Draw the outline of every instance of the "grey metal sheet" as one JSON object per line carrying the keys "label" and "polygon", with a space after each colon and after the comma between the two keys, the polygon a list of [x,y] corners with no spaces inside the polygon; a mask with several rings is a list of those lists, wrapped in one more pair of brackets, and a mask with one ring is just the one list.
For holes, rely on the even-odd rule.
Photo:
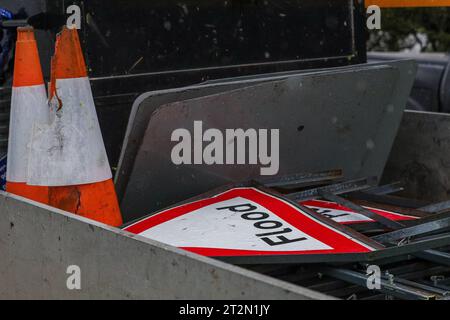
{"label": "grey metal sheet", "polygon": [[[161,106],[169,103],[206,96],[237,89],[242,88],[264,82],[279,80],[289,77],[302,76],[311,74],[328,73],[352,70],[362,70],[374,67],[387,65],[378,63],[379,64],[367,64],[350,67],[343,67],[324,69],[304,70],[265,74],[233,78],[220,79],[215,81],[206,82],[199,85],[165,90],[154,91],[145,93],[137,98],[132,107],[115,178],[116,190],[120,201],[121,200],[127,186],[138,150],[141,144],[149,121],[153,113]],[[396,67],[403,68],[402,62],[398,65],[394,63]]]}
{"label": "grey metal sheet", "polygon": [[237,82],[223,84],[218,84],[203,86],[195,86],[183,88],[155,91],[142,94],[133,104],[126,132],[115,178],[116,191],[120,200],[124,195],[139,147],[141,143],[150,118],[157,108],[165,104],[183,100],[195,98],[218,93],[239,88],[245,87],[247,83]]}
{"label": "grey metal sheet", "polygon": [[450,180],[450,115],[448,114],[413,111],[406,111],[401,124],[400,129],[387,164],[383,181],[401,181],[405,188],[404,192],[400,193],[403,196],[430,202],[439,202],[449,200]]}
{"label": "grey metal sheet", "polygon": [[[306,73],[303,71],[291,71],[291,72],[278,74],[262,75],[237,80],[227,79],[220,81],[193,86],[148,92],[139,96],[133,104],[124,140],[115,180],[116,189],[119,199],[123,197],[139,147],[142,142],[149,120],[158,107],[169,103],[206,96],[242,88],[264,82],[283,79],[289,76],[293,76]],[[348,70],[348,66],[340,69]]]}
{"label": "grey metal sheet", "polygon": [[[386,65],[349,69],[345,71],[303,75],[260,84],[210,96],[165,104],[152,113],[145,134],[134,162],[121,205],[125,220],[129,221],[230,182],[258,179],[259,175],[259,166],[208,166],[204,165],[186,166],[177,166],[171,163],[171,150],[175,143],[171,143],[171,133],[178,128],[192,129],[194,120],[202,120],[204,129],[215,128],[222,130],[233,128],[280,129],[280,176],[302,172],[315,172],[338,168],[342,168],[347,179],[381,175],[399,125],[415,72],[415,63],[410,61],[398,61]],[[154,110],[154,97],[141,101],[141,108]],[[305,128],[299,133],[298,127]]]}
{"label": "grey metal sheet", "polygon": [[[214,260],[193,254],[110,227],[11,195],[0,192],[0,299],[251,299],[331,299],[331,297],[291,284]],[[66,283],[69,276],[66,272],[69,265],[78,265],[81,270],[81,290],[68,290]]]}

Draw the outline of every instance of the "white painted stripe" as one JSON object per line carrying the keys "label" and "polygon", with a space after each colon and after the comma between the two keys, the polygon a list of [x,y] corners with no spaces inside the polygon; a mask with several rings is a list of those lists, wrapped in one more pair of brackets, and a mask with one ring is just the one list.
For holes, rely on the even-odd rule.
{"label": "white painted stripe", "polygon": [[36,122],[43,124],[48,123],[49,115],[45,85],[21,87],[13,87],[12,94],[9,134],[9,142],[7,164],[7,181],[14,182],[26,182],[27,178],[27,173],[29,154],[29,146],[32,134],[33,127]]}
{"label": "white painted stripe", "polygon": [[55,97],[51,103],[50,116],[50,125],[36,126],[33,134],[31,148],[32,155],[28,167],[28,185],[57,186],[88,184],[109,180],[112,176],[100,129],[90,86],[89,78],[76,78],[56,80],[56,88],[58,96],[62,102],[62,108],[58,111]]}

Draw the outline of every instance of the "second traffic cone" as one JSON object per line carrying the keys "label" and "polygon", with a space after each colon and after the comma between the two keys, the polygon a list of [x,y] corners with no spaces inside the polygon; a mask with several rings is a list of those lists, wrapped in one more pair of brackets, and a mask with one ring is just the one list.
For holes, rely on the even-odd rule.
{"label": "second traffic cone", "polygon": [[28,174],[28,185],[49,186],[49,205],[113,226],[119,226],[123,223],[117,198],[96,112],[88,76],[78,36],[77,30],[64,27],[61,33],[57,35],[55,53],[52,59],[50,93],[50,125],[40,127],[36,130],[31,143],[31,150],[33,157],[29,163]]}
{"label": "second traffic cone", "polygon": [[17,38],[15,56],[10,121],[8,155],[7,160],[7,178],[6,191],[36,201],[48,204],[48,188],[45,186],[30,186],[26,184],[27,180],[27,173],[29,157],[29,146],[34,125],[38,123],[47,123],[49,118],[49,112],[47,102],[47,98],[36,41],[34,35],[34,30],[30,27],[17,28]]}

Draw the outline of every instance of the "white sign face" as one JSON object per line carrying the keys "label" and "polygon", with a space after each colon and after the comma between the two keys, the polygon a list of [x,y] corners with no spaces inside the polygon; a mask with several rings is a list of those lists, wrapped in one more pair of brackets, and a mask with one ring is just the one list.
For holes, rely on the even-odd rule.
{"label": "white sign face", "polygon": [[[338,223],[343,224],[370,223],[375,222],[374,220],[356,212],[348,208],[333,202],[324,201],[318,200],[311,200],[302,202],[300,204],[311,209],[324,216],[329,218]],[[418,219],[418,217],[410,216],[397,213],[380,209],[373,208],[369,207],[363,207],[386,218],[390,219],[394,221],[402,221]]]}
{"label": "white sign face", "polygon": [[326,224],[287,201],[254,188],[236,188],[215,196],[169,209],[130,225],[125,230],[163,243],[208,256],[239,256],[293,254],[327,254],[350,253],[366,253],[376,249]]}
{"label": "white sign face", "polygon": [[[286,251],[311,250],[328,250],[332,248],[303,232],[297,229],[257,203],[240,197],[215,203],[186,214],[145,231],[140,235],[177,247],[185,247],[195,243],[195,247],[207,247],[213,242],[215,248],[224,249],[271,251],[272,247],[278,246]],[[289,229],[293,231],[286,233],[288,240],[276,245],[269,242],[276,239],[272,237],[263,238],[257,235],[266,233],[275,229]],[[249,214],[244,215],[241,210],[252,209]],[[255,222],[260,224],[255,226]]]}

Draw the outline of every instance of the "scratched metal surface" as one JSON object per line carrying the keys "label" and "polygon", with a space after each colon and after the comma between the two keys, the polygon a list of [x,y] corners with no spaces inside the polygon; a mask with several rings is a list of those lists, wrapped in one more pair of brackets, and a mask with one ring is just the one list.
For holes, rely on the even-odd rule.
{"label": "scratched metal surface", "polygon": [[[259,177],[259,166],[242,165],[238,166],[176,166],[170,161],[171,149],[176,144],[170,142],[171,133],[178,128],[192,129],[194,120],[203,120],[204,129],[216,128],[222,131],[228,128],[280,129],[280,175],[294,173],[327,170],[331,168],[342,168],[347,178],[381,175],[399,125],[415,73],[415,63],[408,61],[393,63],[389,66],[376,66],[368,69],[295,77],[245,88],[226,93],[173,103],[162,106],[154,112],[148,124],[146,134],[134,163],[133,168],[121,206],[126,222],[225,184]],[[143,104],[152,102],[143,100]]]}
{"label": "scratched metal surface", "polygon": [[449,199],[450,181],[450,114],[410,111],[406,111],[404,116],[387,165],[383,180],[386,181],[401,181],[405,187],[402,195],[412,198],[432,202],[445,201]]}

